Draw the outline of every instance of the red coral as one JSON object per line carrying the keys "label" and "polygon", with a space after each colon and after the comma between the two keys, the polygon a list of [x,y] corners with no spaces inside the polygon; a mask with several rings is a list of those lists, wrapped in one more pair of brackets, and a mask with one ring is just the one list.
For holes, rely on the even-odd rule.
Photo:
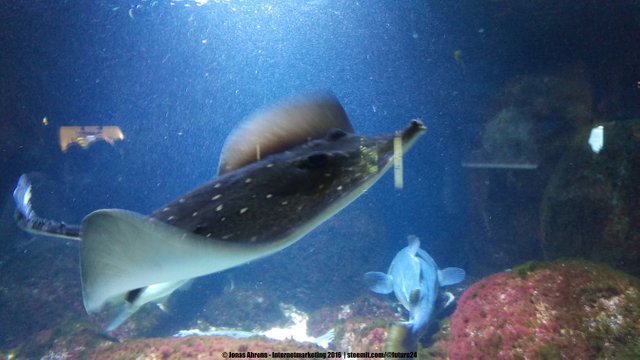
{"label": "red coral", "polygon": [[223,352],[245,352],[250,351],[258,353],[263,352],[269,353],[273,351],[282,352],[291,352],[295,351],[304,352],[313,352],[317,351],[324,352],[324,350],[308,344],[302,344],[291,341],[285,342],[257,339],[240,340],[221,337],[189,337],[185,338],[151,339],[128,341],[121,344],[114,344],[96,349],[91,353],[86,354],[85,358],[98,360],[151,358],[174,359],[197,359],[202,360],[221,359]]}
{"label": "red coral", "polygon": [[367,334],[363,341],[364,345],[363,349],[382,349],[386,340],[387,336],[387,331],[382,328],[375,328]]}
{"label": "red coral", "polygon": [[163,345],[158,349],[160,357],[163,359],[169,359],[173,352],[173,348],[167,345]]}
{"label": "red coral", "polygon": [[[617,346],[609,346],[611,339],[607,332],[638,334],[640,317],[637,311],[623,309],[638,309],[638,282],[602,266],[574,261],[569,261],[536,268],[529,272],[500,273],[481,280],[467,289],[458,302],[458,307],[451,319],[451,335],[448,346],[450,359],[499,359],[556,357],[577,358],[615,357],[610,355],[624,352],[626,344],[632,344],[631,338]],[[632,328],[623,331],[614,329],[617,325],[610,322],[611,312],[623,317]],[[591,318],[608,310],[608,315],[597,321]],[[595,321],[597,325],[588,325]]]}

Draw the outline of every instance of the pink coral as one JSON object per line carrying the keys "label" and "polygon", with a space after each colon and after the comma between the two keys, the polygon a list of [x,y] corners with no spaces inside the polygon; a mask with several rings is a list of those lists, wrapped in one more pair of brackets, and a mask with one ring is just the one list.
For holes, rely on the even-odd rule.
{"label": "pink coral", "polygon": [[[547,266],[527,265],[510,273],[500,273],[481,280],[467,289],[458,302],[458,307],[451,320],[451,335],[448,346],[450,359],[503,359],[526,358],[535,359],[551,357],[586,358],[610,357],[617,354],[636,351],[633,344],[640,330],[640,314],[637,309],[640,304],[638,281],[603,266],[575,261],[553,263]],[[616,325],[609,320],[612,312],[623,318],[630,327],[617,332],[629,335],[621,341],[608,335]],[[598,314],[607,313],[598,320]],[[604,346],[616,342],[616,346]]]}
{"label": "pink coral", "polygon": [[367,350],[376,349],[384,349],[384,345],[387,337],[387,330],[383,328],[375,328],[367,334],[363,341],[363,345],[362,349],[369,349]]}

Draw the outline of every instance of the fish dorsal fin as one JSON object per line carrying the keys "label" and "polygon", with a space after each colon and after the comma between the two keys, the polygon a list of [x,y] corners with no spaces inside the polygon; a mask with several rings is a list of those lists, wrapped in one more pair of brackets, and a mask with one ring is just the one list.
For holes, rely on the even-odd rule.
{"label": "fish dorsal fin", "polygon": [[339,129],[349,133],[354,131],[343,108],[334,95],[324,94],[287,103],[271,108],[256,112],[233,130],[226,140],[222,150],[218,170],[218,176],[237,169],[259,160],[269,155],[282,152],[315,139],[321,138],[327,135],[331,129]]}
{"label": "fish dorsal fin", "polygon": [[420,241],[418,237],[414,235],[410,235],[406,238],[408,239],[408,249],[411,255],[415,255],[419,249],[420,247]]}

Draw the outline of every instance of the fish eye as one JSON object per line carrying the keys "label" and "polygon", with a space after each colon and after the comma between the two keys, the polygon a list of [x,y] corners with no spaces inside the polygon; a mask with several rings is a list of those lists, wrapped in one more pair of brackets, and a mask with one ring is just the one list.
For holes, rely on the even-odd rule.
{"label": "fish eye", "polygon": [[326,153],[315,153],[310,155],[303,161],[298,165],[299,168],[304,169],[315,169],[322,168],[326,166],[329,160],[329,155]]}

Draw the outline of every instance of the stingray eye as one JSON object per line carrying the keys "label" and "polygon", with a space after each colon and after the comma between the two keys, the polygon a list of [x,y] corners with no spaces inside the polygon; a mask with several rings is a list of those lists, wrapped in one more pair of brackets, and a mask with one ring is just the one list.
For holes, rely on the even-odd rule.
{"label": "stingray eye", "polygon": [[334,141],[342,138],[346,136],[347,134],[346,132],[340,129],[332,129],[330,133],[328,134],[328,138],[330,141]]}
{"label": "stingray eye", "polygon": [[327,165],[329,158],[328,154],[324,153],[316,153],[308,156],[306,160],[301,162],[298,167],[302,169],[316,169],[325,167]]}

